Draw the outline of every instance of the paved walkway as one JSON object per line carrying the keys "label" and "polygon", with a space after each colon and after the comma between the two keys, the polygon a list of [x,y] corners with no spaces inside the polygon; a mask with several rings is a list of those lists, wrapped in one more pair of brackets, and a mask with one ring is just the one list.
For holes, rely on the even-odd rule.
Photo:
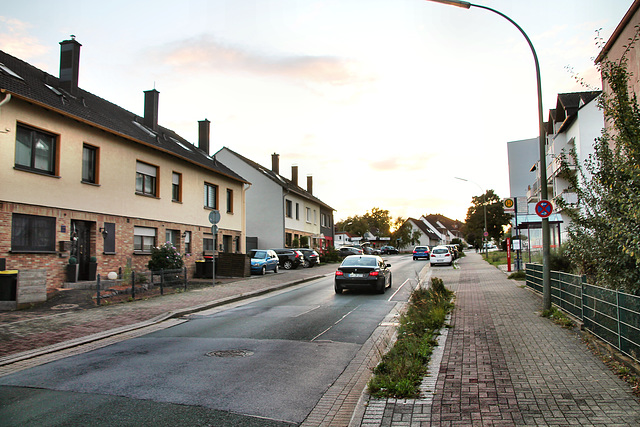
{"label": "paved walkway", "polygon": [[351,424],[361,426],[640,426],[640,402],[632,395],[630,386],[618,378],[586,348],[575,331],[565,329],[538,315],[541,308],[541,297],[510,280],[498,269],[486,263],[475,253],[459,260],[460,269],[433,268],[431,276],[442,278],[446,286],[456,292],[456,304],[439,365],[431,368],[436,390],[427,390],[425,400],[370,400],[362,420]]}

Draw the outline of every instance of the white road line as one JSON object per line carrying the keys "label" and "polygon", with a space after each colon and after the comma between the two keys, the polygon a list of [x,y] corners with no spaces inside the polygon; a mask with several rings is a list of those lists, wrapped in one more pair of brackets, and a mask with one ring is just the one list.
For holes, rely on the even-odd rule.
{"label": "white road line", "polygon": [[331,326],[323,331],[312,339],[310,341],[312,342],[327,332],[332,328],[335,326],[360,307],[360,305],[359,305],[347,313],[343,316]]}

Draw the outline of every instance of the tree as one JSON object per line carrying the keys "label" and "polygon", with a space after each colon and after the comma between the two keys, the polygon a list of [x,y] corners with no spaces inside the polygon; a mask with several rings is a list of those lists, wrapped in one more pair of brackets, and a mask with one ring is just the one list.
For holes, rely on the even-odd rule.
{"label": "tree", "polygon": [[498,241],[502,238],[504,231],[503,227],[509,224],[511,219],[510,215],[505,213],[501,198],[492,190],[488,190],[482,195],[472,197],[472,204],[468,209],[466,218],[465,235],[465,240],[470,243],[477,246],[481,245],[485,224],[485,205],[486,207],[486,219],[488,238]]}
{"label": "tree", "polygon": [[[574,149],[563,155],[563,171],[577,195],[578,201],[574,206],[559,200],[559,206],[567,211],[571,219],[567,249],[568,255],[582,274],[586,275],[589,283],[640,295],[640,111],[637,98],[629,84],[630,75],[627,69],[626,53],[619,62],[608,61],[600,65],[603,81],[611,88],[609,92],[601,95],[599,102],[609,126],[603,130],[602,136],[596,139],[593,154],[581,164]],[[629,45],[638,39],[638,32]]]}
{"label": "tree", "polygon": [[420,236],[420,232],[416,230],[412,232],[412,228],[410,223],[401,217],[398,217],[394,223],[395,231],[391,233],[391,243],[393,246],[404,247],[414,245],[419,242]]}
{"label": "tree", "polygon": [[368,231],[379,236],[389,236],[392,222],[392,218],[389,213],[389,211],[374,207],[374,208],[367,212],[361,216],[357,215],[338,222],[336,225],[337,231],[345,231],[353,235],[362,236]]}

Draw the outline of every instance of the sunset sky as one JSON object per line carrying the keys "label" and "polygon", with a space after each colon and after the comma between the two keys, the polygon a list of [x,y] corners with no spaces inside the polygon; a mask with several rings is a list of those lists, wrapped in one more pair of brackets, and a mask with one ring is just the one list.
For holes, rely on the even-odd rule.
{"label": "sunset sky", "polygon": [[[160,92],[159,123],[197,144],[197,120],[211,120],[211,155],[224,146],[268,167],[273,152],[280,154],[280,173],[290,178],[291,165],[298,165],[300,176],[313,175],[315,195],[336,210],[335,221],[376,208],[388,209],[394,218],[439,213],[464,221],[472,197],[489,188],[508,198],[507,142],[538,136],[537,103],[533,57],[525,40],[515,27],[499,15],[477,8],[463,9],[422,0],[304,0],[66,1],[5,2],[0,10],[0,49],[58,77],[60,42],[74,35],[81,45],[79,86],[139,115],[143,115],[143,91],[155,88]],[[531,38],[540,59],[545,118],[559,93],[586,90],[576,83],[575,74],[598,88],[602,84],[592,61],[599,51],[596,45],[597,29],[605,42],[630,6],[631,0],[489,0],[478,3],[498,10],[515,20]]]}

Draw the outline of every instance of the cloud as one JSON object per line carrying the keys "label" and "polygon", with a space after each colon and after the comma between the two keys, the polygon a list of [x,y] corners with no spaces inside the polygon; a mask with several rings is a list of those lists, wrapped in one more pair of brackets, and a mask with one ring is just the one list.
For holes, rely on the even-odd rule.
{"label": "cloud", "polygon": [[418,171],[423,171],[428,163],[438,155],[432,154],[426,154],[428,155],[396,156],[385,157],[368,163],[371,169],[379,172],[390,171],[401,171],[405,172]]}
{"label": "cloud", "polygon": [[203,73],[221,72],[242,73],[277,78],[304,87],[321,96],[338,101],[350,100],[366,90],[377,79],[370,73],[366,73],[357,61],[333,56],[285,55],[273,55],[259,54],[246,49],[226,45],[209,36],[201,36],[171,43],[155,50],[152,55],[162,60],[165,64],[182,72],[190,72],[199,71]]}
{"label": "cloud", "polygon": [[7,18],[0,15],[0,49],[14,56],[27,60],[43,54],[47,52],[47,48],[40,43],[37,39],[30,34],[31,25],[16,19]]}

